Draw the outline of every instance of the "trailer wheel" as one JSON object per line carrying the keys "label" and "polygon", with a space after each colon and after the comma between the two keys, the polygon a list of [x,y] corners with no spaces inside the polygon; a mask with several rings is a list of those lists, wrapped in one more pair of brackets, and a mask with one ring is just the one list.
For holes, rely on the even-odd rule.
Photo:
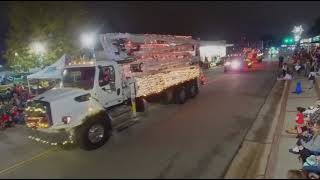
{"label": "trailer wheel", "polygon": [[136,101],[136,108],[137,112],[143,112],[147,111],[148,107],[148,103],[146,99],[142,98],[136,98],[135,103]]}
{"label": "trailer wheel", "polygon": [[198,93],[198,87],[196,81],[192,81],[188,87],[188,97],[190,98],[194,98]]}
{"label": "trailer wheel", "polygon": [[172,103],[174,98],[173,99],[174,95],[174,94],[172,89],[170,89],[166,90],[163,94],[162,103],[164,104],[168,104]]}
{"label": "trailer wheel", "polygon": [[104,119],[107,117],[105,117],[94,116],[88,119],[87,119],[85,123],[76,130],[76,142],[82,149],[89,150],[93,150],[98,148],[104,145],[109,139],[111,135],[111,129],[110,124]]}
{"label": "trailer wheel", "polygon": [[181,87],[176,89],[175,102],[178,104],[184,104],[186,102],[187,98],[186,88],[185,87]]}

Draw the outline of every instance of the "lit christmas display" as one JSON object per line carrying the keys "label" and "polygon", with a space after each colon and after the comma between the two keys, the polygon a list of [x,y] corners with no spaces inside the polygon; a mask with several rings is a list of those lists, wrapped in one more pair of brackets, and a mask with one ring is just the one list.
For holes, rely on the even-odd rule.
{"label": "lit christmas display", "polygon": [[48,115],[47,115],[45,106],[41,106],[43,105],[37,103],[33,103],[33,106],[29,106],[25,109],[26,115],[26,125],[30,128],[48,128],[49,126],[49,120]]}
{"label": "lit christmas display", "polygon": [[137,35],[125,33],[109,33],[101,36],[101,41],[108,58],[120,62],[125,60],[129,60],[128,64],[123,62],[122,66],[125,78],[133,78],[136,80],[137,88],[137,97],[158,93],[167,88],[172,86],[198,77],[200,73],[199,67],[191,64],[200,60],[195,56],[197,48],[199,47],[199,42],[195,40],[190,36],[152,35],[154,34]]}
{"label": "lit christmas display", "polygon": [[294,38],[295,42],[299,41],[304,30],[303,31],[302,25],[298,26],[294,26],[294,28],[292,32],[294,34]]}
{"label": "lit christmas display", "polygon": [[172,71],[171,71],[167,73],[160,73],[153,75],[149,75],[141,77],[136,77],[137,91],[137,97],[151,95],[149,94],[154,94],[159,93],[167,88],[189,80],[194,79],[200,75],[200,72],[198,68],[183,68]]}

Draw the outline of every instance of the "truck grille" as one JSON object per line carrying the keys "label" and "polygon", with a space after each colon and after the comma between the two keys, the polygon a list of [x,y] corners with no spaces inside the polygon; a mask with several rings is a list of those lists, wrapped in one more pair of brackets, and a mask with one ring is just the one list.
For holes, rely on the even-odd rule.
{"label": "truck grille", "polygon": [[44,101],[35,100],[33,101],[32,101],[27,104],[27,108],[25,109],[26,115],[26,125],[30,128],[36,128],[34,129],[41,128],[50,128],[48,127],[52,126],[52,117],[51,113],[50,104],[49,103]]}

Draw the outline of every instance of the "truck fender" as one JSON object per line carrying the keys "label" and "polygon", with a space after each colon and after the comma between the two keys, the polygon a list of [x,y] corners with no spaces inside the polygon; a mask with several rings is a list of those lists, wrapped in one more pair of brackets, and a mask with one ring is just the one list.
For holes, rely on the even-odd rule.
{"label": "truck fender", "polygon": [[110,116],[107,112],[106,110],[101,110],[97,112],[84,117],[82,120],[82,122],[80,126],[83,124],[87,123],[87,121],[89,121],[93,119],[105,119],[103,120],[107,121],[108,126],[110,130],[112,129],[111,124],[111,120],[112,120]]}

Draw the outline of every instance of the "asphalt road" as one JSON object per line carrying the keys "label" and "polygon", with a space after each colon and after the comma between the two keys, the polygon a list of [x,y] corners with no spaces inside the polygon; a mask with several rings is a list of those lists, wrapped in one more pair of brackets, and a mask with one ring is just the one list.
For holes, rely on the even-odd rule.
{"label": "asphalt road", "polygon": [[[31,142],[27,140],[22,143],[16,143],[20,141],[15,136],[7,136],[5,148],[0,151],[6,153],[0,155],[0,178],[131,178],[221,178],[240,145],[247,131],[257,115],[275,81],[274,67],[269,63],[264,63],[253,71],[242,73],[232,73],[224,74],[221,69],[207,72],[208,84],[202,87],[200,94],[183,105],[153,105],[151,109],[139,123],[121,132],[114,135],[106,145],[95,151],[85,151],[78,149],[66,150],[51,148]],[[5,137],[0,137],[2,142]],[[17,140],[9,140],[13,137]]]}

